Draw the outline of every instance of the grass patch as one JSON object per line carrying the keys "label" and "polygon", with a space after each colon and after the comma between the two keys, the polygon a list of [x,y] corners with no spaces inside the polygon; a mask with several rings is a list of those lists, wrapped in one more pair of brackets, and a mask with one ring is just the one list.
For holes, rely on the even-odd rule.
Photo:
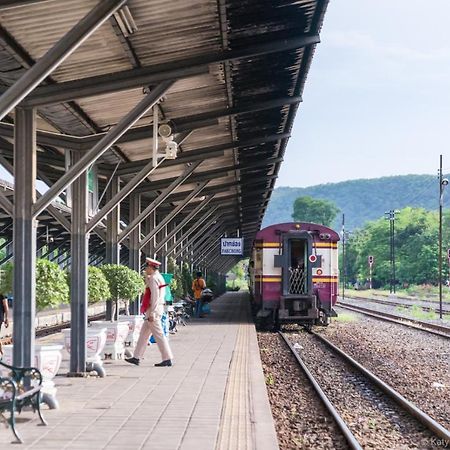
{"label": "grass patch", "polygon": [[426,320],[433,320],[437,318],[437,314],[433,311],[424,311],[421,307],[417,305],[413,305],[411,309],[411,314],[414,318]]}
{"label": "grass patch", "polygon": [[376,419],[370,418],[368,421],[368,425],[370,429],[377,429],[377,424]]}
{"label": "grass patch", "polygon": [[348,312],[341,312],[343,313],[339,313],[337,317],[333,318],[335,321],[340,322],[347,323],[352,322],[356,322],[358,319],[356,315],[352,313]]}
{"label": "grass patch", "polygon": [[275,380],[272,374],[268,374],[266,377],[266,385],[269,386],[273,386],[275,382]]}
{"label": "grass patch", "polygon": [[405,306],[396,306],[395,310],[400,313],[404,313],[402,314],[408,313],[408,308]]}

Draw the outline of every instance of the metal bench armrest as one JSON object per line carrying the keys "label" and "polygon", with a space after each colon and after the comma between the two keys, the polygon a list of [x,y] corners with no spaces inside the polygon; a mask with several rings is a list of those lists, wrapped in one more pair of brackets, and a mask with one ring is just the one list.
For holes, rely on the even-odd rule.
{"label": "metal bench armrest", "polygon": [[[2,407],[11,403],[14,402],[17,395],[17,385],[15,381],[11,378],[7,377],[0,377],[0,392],[4,393],[0,397],[0,412],[3,408]],[[7,392],[11,392],[11,396],[6,397],[4,394]]]}
{"label": "metal bench armrest", "polygon": [[0,366],[3,366],[11,371],[11,376],[17,384],[21,384],[24,378],[37,379],[39,385],[42,385],[42,375],[38,368],[32,367],[26,367],[22,368],[9,365],[0,360]]}

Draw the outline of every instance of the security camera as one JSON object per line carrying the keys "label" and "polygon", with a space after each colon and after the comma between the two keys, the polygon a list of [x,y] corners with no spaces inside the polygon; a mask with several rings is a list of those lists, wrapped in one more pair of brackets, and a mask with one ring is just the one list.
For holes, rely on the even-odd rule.
{"label": "security camera", "polygon": [[174,159],[177,157],[178,145],[175,141],[171,141],[167,143],[165,151],[165,158],[168,159]]}
{"label": "security camera", "polygon": [[449,184],[449,180],[447,178],[443,178],[445,179],[442,179],[441,183],[443,186],[447,186]]}

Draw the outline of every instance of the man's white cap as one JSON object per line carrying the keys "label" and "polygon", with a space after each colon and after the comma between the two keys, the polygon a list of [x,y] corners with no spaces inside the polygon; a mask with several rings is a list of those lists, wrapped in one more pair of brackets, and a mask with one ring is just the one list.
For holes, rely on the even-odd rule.
{"label": "man's white cap", "polygon": [[157,260],[149,257],[146,257],[146,264],[158,268],[161,264],[162,263]]}

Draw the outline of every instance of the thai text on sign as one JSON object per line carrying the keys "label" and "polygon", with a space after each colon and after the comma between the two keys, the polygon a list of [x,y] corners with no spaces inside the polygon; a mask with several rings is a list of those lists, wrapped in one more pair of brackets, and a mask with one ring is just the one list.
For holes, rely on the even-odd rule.
{"label": "thai text on sign", "polygon": [[221,238],[221,255],[242,255],[243,253],[243,238]]}

